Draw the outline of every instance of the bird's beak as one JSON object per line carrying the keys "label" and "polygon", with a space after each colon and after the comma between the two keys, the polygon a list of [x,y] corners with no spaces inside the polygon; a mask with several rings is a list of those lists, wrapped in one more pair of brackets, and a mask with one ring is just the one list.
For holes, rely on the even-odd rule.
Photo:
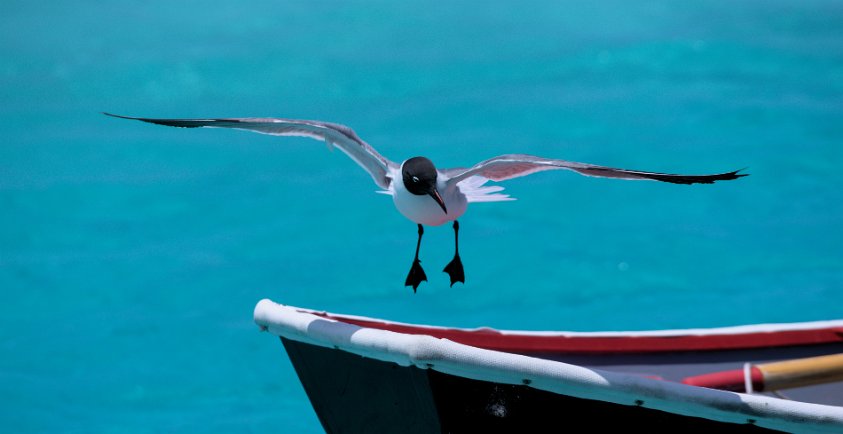
{"label": "bird's beak", "polygon": [[445,213],[446,215],[447,213],[447,209],[443,200],[438,191],[434,186],[428,193],[439,205]]}

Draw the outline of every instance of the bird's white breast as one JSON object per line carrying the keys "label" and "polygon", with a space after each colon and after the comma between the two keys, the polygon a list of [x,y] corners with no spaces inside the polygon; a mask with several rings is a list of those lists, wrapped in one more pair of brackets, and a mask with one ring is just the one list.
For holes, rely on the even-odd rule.
{"label": "bird's white breast", "polygon": [[417,223],[425,225],[436,226],[458,219],[467,209],[467,200],[465,195],[461,193],[459,188],[455,186],[449,189],[446,188],[444,176],[440,174],[437,180],[437,187],[449,213],[444,212],[435,200],[430,195],[416,195],[405,189],[400,172],[393,178],[392,186],[394,203],[399,212],[407,218]]}

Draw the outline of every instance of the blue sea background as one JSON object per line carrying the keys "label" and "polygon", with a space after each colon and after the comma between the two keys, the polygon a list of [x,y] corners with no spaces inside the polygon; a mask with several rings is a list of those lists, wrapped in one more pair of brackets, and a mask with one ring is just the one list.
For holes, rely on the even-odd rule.
{"label": "blue sea background", "polygon": [[[329,311],[444,326],[591,331],[706,327],[843,318],[843,3],[836,1],[658,1],[396,2],[284,1],[217,2],[123,1],[30,2],[6,0],[0,3],[0,424],[8,433],[323,432],[280,342],[254,325],[251,311],[259,299]],[[420,254],[429,278],[416,295],[403,285],[416,242],[416,230],[348,157],[307,138],[279,138],[229,130],[169,128],[105,117],[103,111],[146,117],[231,117],[270,116],[324,120],[346,124],[387,157],[397,161],[424,153],[441,167],[466,166],[497,154],[519,152],[632,169],[685,173],[713,173],[744,168],[751,176],[735,181],[693,186],[588,178],[569,171],[546,172],[503,184],[518,202],[472,205],[461,221],[461,251],[468,281],[450,288],[442,268],[454,253],[451,228],[428,227]]]}

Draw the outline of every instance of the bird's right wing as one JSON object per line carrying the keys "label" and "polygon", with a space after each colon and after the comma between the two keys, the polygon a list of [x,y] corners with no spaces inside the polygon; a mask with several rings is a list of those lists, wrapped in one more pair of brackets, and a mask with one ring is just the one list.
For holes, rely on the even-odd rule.
{"label": "bird's right wing", "polygon": [[319,121],[275,118],[231,118],[209,119],[165,119],[130,117],[104,113],[109,116],[126,119],[136,120],[161,125],[186,128],[198,128],[202,127],[239,129],[277,136],[302,136],[324,141],[329,145],[339,149],[351,158],[368,172],[378,186],[388,190],[391,180],[388,175],[390,168],[398,168],[397,164],[380,155],[377,151],[360,138],[352,129],[343,125]]}

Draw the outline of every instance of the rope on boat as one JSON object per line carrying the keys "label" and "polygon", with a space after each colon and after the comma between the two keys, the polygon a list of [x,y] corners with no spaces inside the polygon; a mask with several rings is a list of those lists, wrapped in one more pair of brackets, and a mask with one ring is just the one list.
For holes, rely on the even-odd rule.
{"label": "rope on boat", "polygon": [[744,379],[745,393],[751,394],[754,392],[753,387],[751,371],[752,366],[751,362],[747,362],[743,364]]}

